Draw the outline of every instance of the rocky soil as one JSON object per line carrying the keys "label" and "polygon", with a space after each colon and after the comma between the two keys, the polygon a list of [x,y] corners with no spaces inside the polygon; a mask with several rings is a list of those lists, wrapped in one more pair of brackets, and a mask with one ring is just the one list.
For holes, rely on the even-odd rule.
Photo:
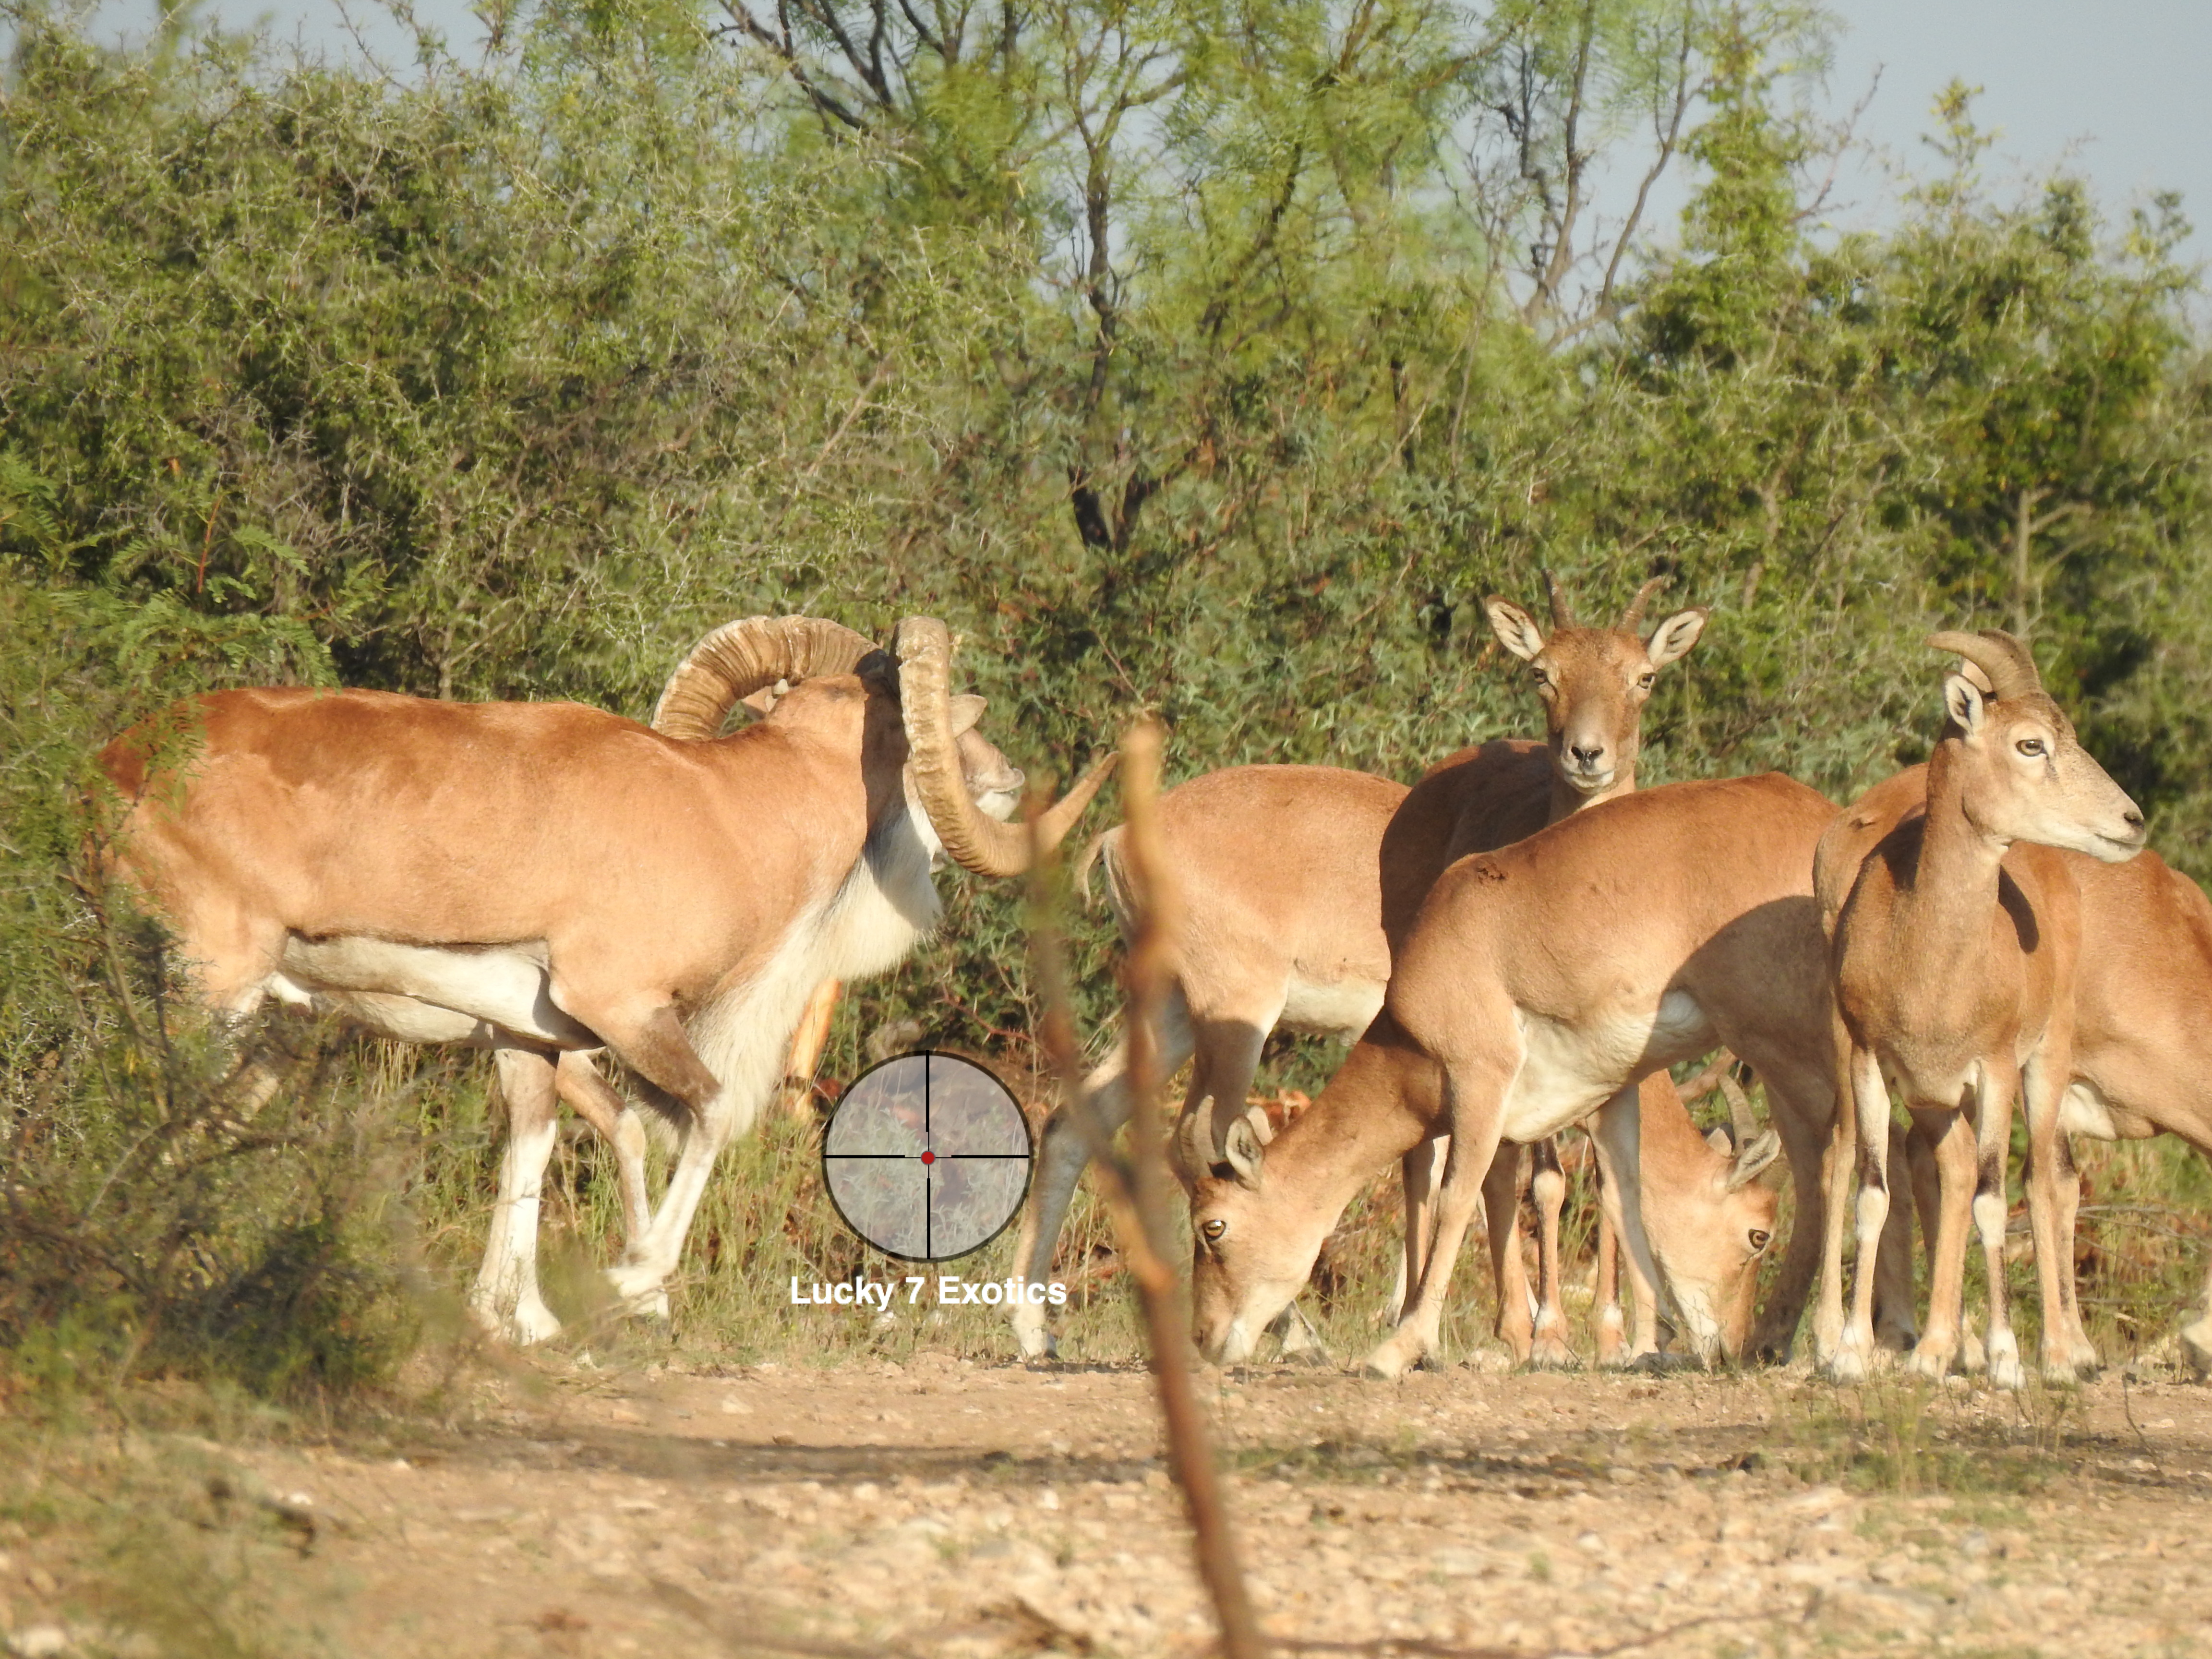
{"label": "rocky soil", "polygon": [[[437,1427],[401,1419],[328,1437],[224,1443],[143,1431],[89,1434],[15,1473],[0,1538],[0,1628],[15,1654],[251,1652],[363,1655],[1199,1654],[1211,1629],[1158,1443],[1147,1376],[1134,1368],[1029,1372],[925,1354],[903,1367],[651,1367],[623,1375],[552,1359],[462,1385]],[[2212,1390],[2174,1381],[2105,1379],[2080,1391],[2012,1399],[1961,1384],[1933,1396],[1897,1382],[1845,1394],[1789,1372],[1736,1378],[1508,1375],[1462,1368],[1382,1384],[1322,1371],[1265,1370],[1208,1380],[1256,1602],[1290,1650],[1378,1653],[2212,1655]],[[109,1510],[171,1530],[116,1529]]]}

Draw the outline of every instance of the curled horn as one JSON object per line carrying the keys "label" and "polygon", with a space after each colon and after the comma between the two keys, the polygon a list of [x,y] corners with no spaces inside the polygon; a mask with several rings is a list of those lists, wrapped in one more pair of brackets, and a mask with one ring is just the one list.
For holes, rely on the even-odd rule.
{"label": "curled horn", "polygon": [[814,618],[756,617],[723,624],[702,637],[669,678],[651,721],[655,730],[687,741],[704,741],[717,738],[729,713],[739,700],[779,681],[852,672],[877,647],[864,636],[836,623]]}
{"label": "curled horn", "polygon": [[1624,613],[1620,624],[1621,630],[1632,633],[1638,629],[1643,619],[1645,607],[1653,595],[1668,584],[1669,578],[1662,574],[1650,578],[1642,585]]}
{"label": "curled horn", "polygon": [[[934,618],[908,617],[898,624],[894,647],[899,666],[900,700],[915,790],[947,854],[971,872],[998,877],[1019,876],[1030,868],[1033,856],[1028,827],[999,823],[982,813],[967,790],[951,730],[950,686],[951,635],[945,623]],[[1061,800],[1042,813],[1036,822],[1036,847],[1048,851],[1064,838],[1110,772],[1119,756],[1109,754],[1088,771]]]}
{"label": "curled horn", "polygon": [[1571,607],[1554,573],[1547,568],[1542,571],[1549,600],[1552,619],[1554,630],[1580,626]]}
{"label": "curled horn", "polygon": [[1927,637],[1928,647],[1960,656],[1986,677],[1991,694],[2000,701],[2041,692],[2044,689],[2032,655],[2023,641],[2002,630],[1987,629],[1974,633],[1946,630]]}
{"label": "curled horn", "polygon": [[1719,1086],[1729,1104],[1731,1127],[1738,1149],[1747,1146],[1759,1132],[1759,1127],[1745,1091],[1734,1076],[1724,1071],[1719,1079]]}

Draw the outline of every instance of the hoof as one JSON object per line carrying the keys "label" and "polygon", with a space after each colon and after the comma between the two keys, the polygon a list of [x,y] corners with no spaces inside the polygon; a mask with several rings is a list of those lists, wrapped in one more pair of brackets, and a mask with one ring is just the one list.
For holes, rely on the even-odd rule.
{"label": "hoof", "polygon": [[562,1332],[562,1322],[538,1300],[520,1304],[509,1312],[501,1313],[490,1300],[471,1298],[467,1306],[471,1322],[490,1339],[527,1347],[553,1339]]}
{"label": "hoof", "polygon": [[1905,1358],[1904,1368],[1908,1374],[1940,1383],[1949,1373],[1954,1355],[1947,1346],[1929,1346],[1924,1342],[1911,1350]]}
{"label": "hoof", "polygon": [[670,1320],[670,1307],[665,1277],[635,1267],[617,1266],[607,1271],[605,1277],[624,1314],[664,1323]]}
{"label": "hoof", "polygon": [[502,1334],[518,1346],[527,1346],[551,1340],[559,1334],[562,1328],[560,1321],[541,1304],[534,1308],[519,1307],[513,1316],[502,1323]]}
{"label": "hoof", "polygon": [[1826,1362],[1823,1370],[1829,1380],[1836,1383],[1856,1384],[1866,1382],[1869,1369],[1868,1354],[1859,1345],[1847,1341],[1838,1346]]}
{"label": "hoof", "polygon": [[2046,1386],[2070,1388],[2078,1386],[2082,1380],[2080,1370],[2070,1357],[2045,1358],[2040,1366],[2041,1379]]}
{"label": "hoof", "polygon": [[1368,1356],[1361,1368],[1361,1375],[1374,1380],[1397,1380],[1417,1362],[1421,1354],[1414,1345],[1394,1338],[1382,1345]]}
{"label": "hoof", "polygon": [[1582,1369],[1582,1358],[1563,1340],[1548,1335],[1538,1339],[1533,1345],[1525,1363],[1532,1370],[1567,1370]]}

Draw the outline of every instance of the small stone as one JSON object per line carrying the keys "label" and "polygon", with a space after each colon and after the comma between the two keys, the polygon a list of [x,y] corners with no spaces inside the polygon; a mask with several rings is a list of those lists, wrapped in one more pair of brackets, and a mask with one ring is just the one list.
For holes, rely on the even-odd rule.
{"label": "small stone", "polygon": [[1959,1538],[1958,1546],[1960,1553],[1970,1558],[1979,1558],[1989,1554],[1993,1547],[1993,1542],[1987,1532],[1978,1528],[1968,1530]]}
{"label": "small stone", "polygon": [[70,1644],[66,1631],[58,1625],[42,1623],[28,1626],[15,1634],[9,1642],[9,1651],[18,1659],[48,1659],[65,1652]]}
{"label": "small stone", "polygon": [[718,1408],[722,1414],[736,1416],[750,1415],[753,1413],[751,1407],[736,1396],[724,1396]]}
{"label": "small stone", "polygon": [[1060,1502],[1057,1491],[1048,1486],[1041,1491],[1036,1500],[1039,1508],[1050,1511],[1057,1511],[1060,1507]]}
{"label": "small stone", "polygon": [[1900,1587],[1868,1583],[1840,1583],[1823,1591],[1817,1606],[1817,1616],[1824,1624],[1873,1630],[1922,1629],[1942,1619],[1947,1608],[1939,1599],[1921,1592]]}

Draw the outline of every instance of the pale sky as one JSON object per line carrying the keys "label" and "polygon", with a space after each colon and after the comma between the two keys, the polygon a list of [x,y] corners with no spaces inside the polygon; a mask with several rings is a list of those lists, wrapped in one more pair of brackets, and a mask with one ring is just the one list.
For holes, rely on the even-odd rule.
{"label": "pale sky", "polygon": [[[1935,94],[1954,76],[1984,89],[1976,106],[1980,125],[2001,130],[2000,155],[2037,170],[2063,160],[2093,180],[2099,198],[2113,214],[2160,189],[2183,192],[2185,211],[2201,229],[2191,250],[2203,248],[2212,228],[2212,104],[2204,84],[2212,70],[2212,2],[2190,0],[1829,0],[1846,24],[1828,81],[1828,105],[1839,115],[1855,105],[1881,70],[1881,82],[1860,128],[1875,143],[1925,167],[1918,137],[1934,127],[1928,112]],[[1862,199],[1858,213],[1838,216],[1844,222],[1879,222],[1879,176],[1852,182],[1844,193]]]}
{"label": "pale sky", "polygon": [[[1824,96],[1830,114],[1844,114],[1881,78],[1858,130],[1873,145],[1921,171],[1930,164],[1918,138],[1933,126],[1928,110],[1936,92],[1954,76],[1985,89],[1977,106],[1982,124],[2002,132],[1993,183],[2062,161],[2089,177],[2101,202],[2114,216],[2158,189],[2179,190],[2191,219],[2212,227],[2212,100],[2203,84],[2212,70],[2212,0],[1828,0],[1844,24]],[[216,13],[237,26],[262,16],[279,35],[336,52],[349,50],[346,9],[363,37],[397,70],[410,65],[404,38],[374,0],[342,7],[341,0],[211,0]],[[1829,218],[1840,226],[1879,225],[1892,214],[1895,186],[1871,163],[1840,179]],[[465,0],[416,0],[416,15],[465,48],[479,33]],[[104,0],[100,15],[112,27],[125,28],[152,14],[152,0]],[[1662,236],[1680,202],[1683,181],[1654,205]],[[2201,231],[2189,251],[2212,246]]]}

